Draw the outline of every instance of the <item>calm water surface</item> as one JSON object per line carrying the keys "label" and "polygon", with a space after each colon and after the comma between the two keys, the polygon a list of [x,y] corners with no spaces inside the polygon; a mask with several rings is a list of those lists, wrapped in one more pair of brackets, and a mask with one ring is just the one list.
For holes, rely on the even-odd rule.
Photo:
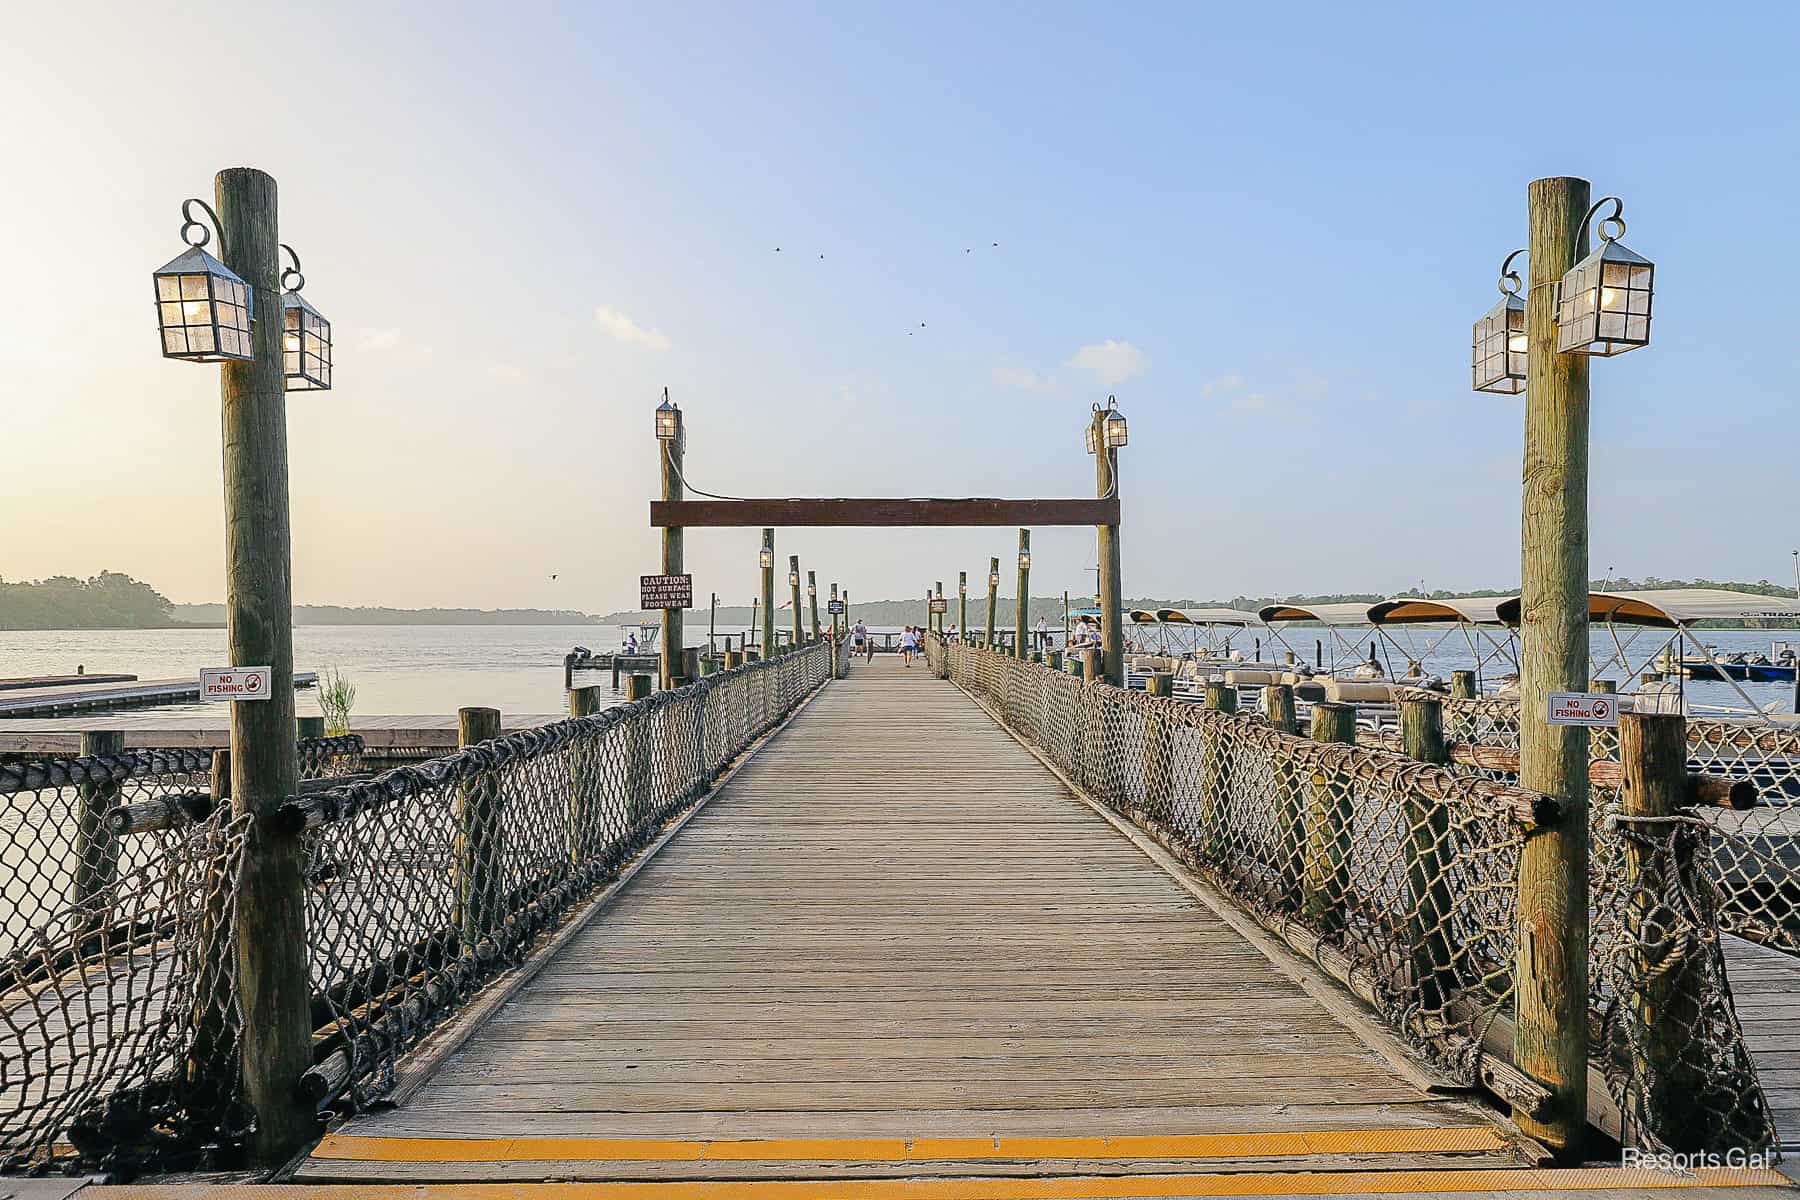
{"label": "calm water surface", "polygon": [[[598,651],[614,649],[620,637],[616,626],[302,626],[295,628],[295,669],[318,672],[333,667],[348,674],[357,688],[356,715],[451,713],[460,706],[481,705],[516,714],[565,712],[561,657],[577,643]],[[127,672],[146,679],[191,677],[203,666],[227,666],[224,629],[128,631],[0,631],[0,677],[73,672],[79,663],[91,672]],[[1395,640],[1425,657],[1429,670],[1441,675],[1475,663],[1463,634],[1417,629],[1394,631]],[[1772,640],[1800,641],[1800,631],[1708,630],[1697,633],[1701,640],[1724,651],[1769,650]],[[1689,699],[1702,704],[1743,705],[1728,684],[1690,682]],[[1775,703],[1792,712],[1792,685],[1743,684],[1758,706]],[[1287,628],[1282,635],[1301,657],[1312,659],[1315,639],[1325,638],[1329,658],[1329,631],[1316,628]],[[1635,670],[1659,649],[1667,635],[1645,630],[1628,649]],[[1266,657],[1275,657],[1283,648],[1264,631],[1247,630],[1235,635],[1232,645],[1250,655],[1260,635]],[[1592,641],[1599,657],[1614,652],[1611,635],[1596,631]],[[1489,679],[1513,669],[1504,655],[1482,668]],[[318,711],[311,690],[300,693],[299,710],[303,715]],[[1406,670],[1402,655],[1386,647],[1384,657],[1398,673]],[[1370,632],[1344,632],[1366,652]],[[588,673],[591,683],[610,682],[608,673]],[[1614,665],[1601,672],[1618,680],[1627,677]],[[177,712],[188,706],[164,706],[158,711]]]}

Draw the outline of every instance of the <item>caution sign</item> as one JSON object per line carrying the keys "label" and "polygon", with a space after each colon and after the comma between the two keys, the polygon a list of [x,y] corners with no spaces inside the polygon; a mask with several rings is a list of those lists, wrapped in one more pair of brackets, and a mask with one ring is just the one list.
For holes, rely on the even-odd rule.
{"label": "caution sign", "polygon": [[828,601],[828,612],[832,615],[842,615],[845,611],[845,602],[839,598]]}
{"label": "caution sign", "polygon": [[1547,721],[1551,725],[1598,727],[1615,727],[1619,724],[1617,696],[1610,694],[1597,694],[1562,692],[1549,693]]}
{"label": "caution sign", "polygon": [[208,701],[264,701],[272,699],[272,670],[265,666],[202,669],[200,673],[200,690],[202,699]]}
{"label": "caution sign", "polygon": [[936,597],[930,600],[929,611],[933,614],[942,614],[947,613],[947,598]]}
{"label": "caution sign", "polygon": [[646,575],[640,577],[641,608],[647,610],[686,609],[692,607],[692,574],[676,575]]}

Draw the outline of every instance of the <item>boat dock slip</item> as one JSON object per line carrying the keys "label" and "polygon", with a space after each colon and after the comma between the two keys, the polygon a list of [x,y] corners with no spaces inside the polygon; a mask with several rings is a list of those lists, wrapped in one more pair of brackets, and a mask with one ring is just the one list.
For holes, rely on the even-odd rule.
{"label": "boat dock slip", "polygon": [[106,673],[87,673],[81,674],[6,678],[0,680],[0,692],[39,688],[72,686],[86,684],[124,683],[136,681],[139,677],[134,674]]}
{"label": "boat dock slip", "polygon": [[[108,713],[95,712],[61,717],[0,719],[0,754],[78,754],[82,732],[122,730],[126,748],[222,748],[230,744],[224,704],[214,713],[157,714],[152,712]],[[457,716],[452,714],[355,715],[351,725],[370,750],[423,749],[447,753],[457,747]],[[540,726],[564,719],[566,714],[506,714],[503,719],[504,732]]]}
{"label": "boat dock slip", "polygon": [[[90,682],[52,688],[33,688],[0,694],[0,718],[34,716],[200,701],[201,696],[198,672],[189,678],[124,682]],[[315,672],[295,672],[294,679],[295,688],[310,687],[318,682]]]}

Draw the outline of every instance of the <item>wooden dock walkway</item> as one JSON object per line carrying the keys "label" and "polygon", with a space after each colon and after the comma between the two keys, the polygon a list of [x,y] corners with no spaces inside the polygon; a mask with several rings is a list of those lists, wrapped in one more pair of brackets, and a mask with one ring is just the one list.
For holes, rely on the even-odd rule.
{"label": "wooden dock walkway", "polygon": [[438,1200],[1077,1200],[1222,1196],[1659,1196],[1794,1197],[1774,1170],[1539,1169],[1500,1117],[1472,1100],[1431,1093],[1341,992],[1277,949],[1266,952],[1200,890],[1168,873],[949,684],[885,657],[825,689],[746,764],[625,888],[583,925],[397,1108],[360,1115],[332,1133],[279,1185],[187,1181],[83,1190],[82,1200]]}
{"label": "wooden dock walkway", "polygon": [[1205,1168],[1401,1166],[1521,1162],[1486,1109],[1423,1092],[1335,1014],[1113,829],[953,686],[886,658],[831,686],[737,776],[612,903],[399,1109],[358,1117],[325,1141],[299,1171],[301,1180],[366,1181],[774,1177],[867,1175],[1124,1173]]}

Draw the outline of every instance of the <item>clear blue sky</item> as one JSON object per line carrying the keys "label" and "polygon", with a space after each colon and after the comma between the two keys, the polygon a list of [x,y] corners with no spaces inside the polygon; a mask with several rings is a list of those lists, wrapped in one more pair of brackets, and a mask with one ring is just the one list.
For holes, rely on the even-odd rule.
{"label": "clear blue sky", "polygon": [[[34,447],[0,476],[0,576],[129,569],[185,601],[222,595],[215,371],[156,358],[147,273],[176,251],[177,206],[227,164],[264,166],[281,180],[284,234],[305,256],[311,299],[338,323],[338,390],[291,401],[297,598],[314,602],[617,607],[656,561],[644,504],[656,484],[648,415],[666,384],[689,414],[692,481],[731,494],[1083,494],[1093,482],[1079,439],[1088,405],[1116,391],[1134,437],[1122,460],[1126,592],[1166,596],[1506,585],[1517,580],[1521,401],[1468,390],[1469,324],[1492,303],[1498,260],[1523,241],[1528,180],[1568,172],[1625,197],[1629,245],[1659,265],[1654,346],[1594,367],[1593,567],[1631,575],[1786,578],[1797,535],[1793,339],[1800,246],[1791,224],[1798,138],[1792,7],[1643,5],[1604,11],[1426,5],[873,7],[700,5],[309,6],[305,20],[250,6],[197,4],[181,13],[95,4],[48,9],[0,51],[0,99],[14,116],[4,217],[14,269],[49,289],[0,288],[0,385],[10,444]],[[777,545],[867,598],[905,595],[1014,551],[1011,531],[794,531]],[[756,533],[691,534],[697,592],[748,599]],[[1091,587],[1092,531],[1040,531],[1035,592]],[[185,77],[180,64],[231,62],[257,56],[241,97]]]}

